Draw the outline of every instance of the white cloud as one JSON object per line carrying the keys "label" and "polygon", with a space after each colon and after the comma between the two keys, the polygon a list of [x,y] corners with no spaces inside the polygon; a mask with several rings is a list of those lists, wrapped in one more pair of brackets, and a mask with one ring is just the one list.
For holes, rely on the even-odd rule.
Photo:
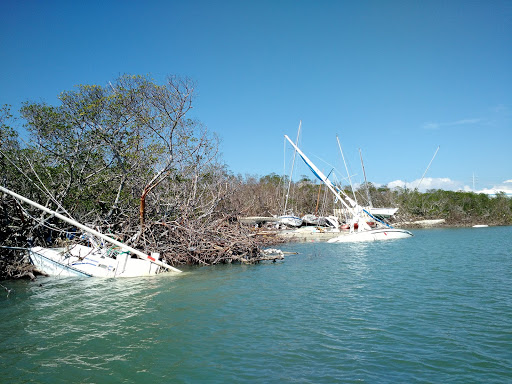
{"label": "white cloud", "polygon": [[426,129],[432,130],[439,129],[442,127],[458,126],[465,125],[470,125],[479,123],[483,120],[479,118],[470,118],[466,119],[463,119],[451,122],[438,123],[434,122],[427,122],[423,124],[423,128]]}
{"label": "white cloud", "polygon": [[423,126],[424,129],[433,130],[439,129],[440,125],[439,123],[427,122],[428,123],[424,123]]}
{"label": "white cloud", "polygon": [[512,196],[512,186],[497,185],[490,188],[485,188],[481,190],[477,191],[473,191],[476,193],[483,193],[485,194],[494,195],[499,192],[503,192],[509,196]]}
{"label": "white cloud", "polygon": [[401,180],[392,181],[386,185],[390,188],[401,187],[401,188],[414,189],[418,188],[419,192],[424,192],[430,189],[455,190],[454,191],[463,189],[465,187],[462,183],[452,180],[448,178],[430,178],[426,177],[420,182],[421,179],[417,179],[413,181],[409,182],[405,182]]}
{"label": "white cloud", "polygon": [[463,119],[453,122],[444,124],[450,126],[461,125],[465,125],[476,124],[482,121],[481,119]]}
{"label": "white cloud", "polygon": [[[398,187],[405,188],[412,190],[418,188],[419,184],[419,192],[425,192],[431,189],[437,189],[453,191],[462,191],[480,193],[494,195],[499,192],[503,192],[512,197],[512,186],[508,185],[496,185],[489,188],[485,188],[478,190],[473,190],[469,185],[465,185],[461,182],[447,178],[424,178],[420,185],[420,179],[409,182],[398,180],[393,181],[387,184],[387,187],[391,189]],[[512,179],[504,182],[505,183],[512,183]]]}

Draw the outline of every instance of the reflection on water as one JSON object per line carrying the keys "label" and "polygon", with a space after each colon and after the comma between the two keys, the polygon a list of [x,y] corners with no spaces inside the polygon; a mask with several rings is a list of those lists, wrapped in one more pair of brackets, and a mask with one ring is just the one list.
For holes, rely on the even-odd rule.
{"label": "reflection on water", "polygon": [[[110,371],[113,363],[126,362],[138,349],[141,353],[149,347],[141,342],[137,334],[147,325],[146,321],[141,322],[140,318],[153,311],[148,305],[153,297],[159,294],[164,282],[167,293],[172,289],[177,278],[166,274],[161,276],[144,278],[102,279],[98,278],[76,279],[41,278],[35,283],[20,282],[16,284],[15,301],[20,303],[11,307],[9,318],[3,318],[1,328],[3,336],[0,350],[15,352],[3,355],[3,363],[13,368],[12,372],[18,372],[12,378],[22,379],[21,371],[29,377],[34,374],[44,376],[58,369],[65,373],[65,379],[73,381],[78,377],[88,377],[84,372],[103,370]],[[49,375],[48,382],[54,382]],[[20,353],[25,357],[20,361]],[[9,329],[15,331],[9,335]]]}

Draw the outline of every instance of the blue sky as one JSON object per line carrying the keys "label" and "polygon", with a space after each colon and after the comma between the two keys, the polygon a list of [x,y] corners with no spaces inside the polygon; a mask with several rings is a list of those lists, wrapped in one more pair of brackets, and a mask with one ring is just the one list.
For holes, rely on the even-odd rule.
{"label": "blue sky", "polygon": [[[301,148],[326,174],[335,166],[340,179],[345,172],[336,140],[338,134],[354,183],[363,181],[358,149],[362,150],[368,180],[376,184],[417,186],[438,146],[439,150],[419,188],[472,189],[475,180],[475,191],[512,190],[512,1],[290,1],[280,0],[196,1],[106,1],[4,1],[0,3],[0,104],[10,104],[17,109],[26,100],[58,104],[58,94],[79,84],[105,84],[123,74],[149,74],[159,81],[172,74],[189,77],[197,83],[198,95],[192,115],[221,137],[221,153],[230,170],[235,174],[254,175],[290,172],[291,146],[284,147],[284,133],[294,138],[302,120]],[[294,175],[309,175],[306,167],[298,166]]]}

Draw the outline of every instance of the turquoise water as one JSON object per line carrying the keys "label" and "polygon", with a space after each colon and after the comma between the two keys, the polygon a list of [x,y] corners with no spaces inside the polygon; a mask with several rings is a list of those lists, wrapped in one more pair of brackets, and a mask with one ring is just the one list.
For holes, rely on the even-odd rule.
{"label": "turquoise water", "polygon": [[224,383],[501,383],[512,382],[512,227],[416,230],[412,239],[360,244],[289,244],[281,249],[300,253],[287,256],[285,261],[251,266],[230,265],[187,269],[182,275],[135,279],[59,279],[41,278],[34,282],[1,282],[13,292],[0,291],[0,383],[196,383],[201,382]]}

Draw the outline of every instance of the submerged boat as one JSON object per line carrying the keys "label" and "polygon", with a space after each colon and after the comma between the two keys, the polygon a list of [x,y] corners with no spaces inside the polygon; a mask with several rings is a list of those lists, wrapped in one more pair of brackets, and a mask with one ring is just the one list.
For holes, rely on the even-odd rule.
{"label": "submerged boat", "polygon": [[[88,233],[92,247],[75,244],[65,248],[54,248],[32,247],[27,249],[31,261],[40,272],[50,276],[104,277],[129,277],[153,275],[166,271],[170,271],[179,273],[182,271],[159,260],[159,253],[148,255],[67,217],[0,186],[0,190],[45,212],[49,213],[62,220]],[[94,242],[93,237],[97,237],[115,246],[111,248],[104,246],[99,246]]]}
{"label": "submerged boat", "polygon": [[53,248],[33,247],[28,249],[29,257],[31,261],[38,270],[50,276],[100,277],[131,277],[157,275],[160,271],[160,267],[149,260],[144,260],[136,258],[132,258],[128,252],[115,252],[115,258],[108,255],[105,249],[89,247],[78,244],[74,244],[67,248]]}
{"label": "submerged boat", "polygon": [[[295,149],[302,159],[310,169],[314,175],[324,183],[331,191],[335,196],[337,200],[341,202],[349,213],[351,217],[348,223],[349,227],[349,232],[328,240],[329,243],[346,242],[360,242],[380,240],[386,240],[406,238],[413,236],[412,233],[406,230],[394,228],[376,217],[351,199],[339,188],[330,181],[300,149],[285,134],[285,137]],[[370,227],[367,222],[369,217],[375,221],[375,227]]]}

